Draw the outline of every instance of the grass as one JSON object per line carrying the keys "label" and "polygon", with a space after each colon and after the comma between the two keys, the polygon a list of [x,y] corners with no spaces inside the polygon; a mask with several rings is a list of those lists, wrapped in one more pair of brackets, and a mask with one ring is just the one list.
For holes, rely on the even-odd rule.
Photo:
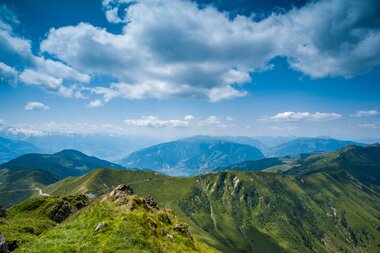
{"label": "grass", "polygon": [[[147,206],[144,198],[135,195],[125,197],[121,203],[118,199],[106,198],[96,201],[88,207],[83,209],[60,225],[48,230],[37,239],[28,244],[23,245],[17,252],[62,252],[62,248],[66,252],[181,252],[216,252],[215,250],[193,238],[189,232],[187,225],[179,220],[172,211],[163,209],[158,210]],[[95,234],[95,229],[100,222],[105,225]],[[180,226],[185,229],[179,231],[175,226]],[[128,206],[134,206],[133,210],[129,210]]]}

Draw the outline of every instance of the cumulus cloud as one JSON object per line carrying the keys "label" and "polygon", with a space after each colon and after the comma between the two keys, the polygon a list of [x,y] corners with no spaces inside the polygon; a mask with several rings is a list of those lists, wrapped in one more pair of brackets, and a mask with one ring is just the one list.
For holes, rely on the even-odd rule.
{"label": "cumulus cloud", "polygon": [[11,67],[0,61],[0,85],[3,84],[9,84],[14,85],[17,83],[18,73],[13,67]]}
{"label": "cumulus cloud", "polygon": [[375,116],[379,115],[379,112],[376,110],[370,110],[364,111],[366,110],[360,110],[362,111],[358,111],[354,114],[350,116],[358,117],[362,117]]}
{"label": "cumulus cloud", "polygon": [[154,116],[144,116],[138,119],[126,119],[124,122],[128,125],[138,127],[160,128],[164,128],[167,127],[172,128],[183,127],[187,127],[192,119],[193,118],[189,118],[189,115],[188,115],[183,118],[185,119],[171,119],[167,120],[159,119],[158,117]]}
{"label": "cumulus cloud", "polygon": [[92,91],[96,94],[102,95],[105,101],[118,97],[130,99],[181,97],[195,97],[206,98],[213,102],[246,95],[242,85],[251,81],[250,73],[269,67],[268,62],[276,56],[284,56],[292,68],[314,78],[330,76],[339,76],[348,77],[371,70],[380,64],[380,33],[378,28],[379,18],[376,13],[378,2],[374,0],[361,1],[357,0],[325,0],[309,3],[298,9],[293,9],[286,13],[275,13],[259,21],[254,21],[249,17],[241,16],[231,19],[227,13],[221,13],[211,6],[200,8],[194,2],[174,0],[163,1],[149,0],[131,1],[103,1],[109,22],[125,22],[122,34],[114,34],[90,24],[81,23],[76,26],[68,26],[50,30],[48,36],[41,44],[41,50],[55,56],[81,72],[94,75],[99,74],[111,76],[119,80],[108,87],[97,87]]}
{"label": "cumulus cloud", "polygon": [[175,128],[182,127],[203,128],[207,127],[214,128],[225,128],[233,126],[224,122],[220,117],[213,115],[203,119],[201,118],[197,118],[192,115],[187,115],[182,119],[161,119],[155,116],[144,116],[140,118],[134,119],[127,119],[124,121],[127,125],[135,127],[161,128]]}
{"label": "cumulus cloud", "polygon": [[[14,34],[12,25],[18,22],[13,13],[10,9],[6,8],[8,15],[12,15],[12,19],[5,16],[0,16],[0,82],[14,85],[19,80],[25,84],[37,86],[46,90],[56,92],[62,95],[70,97],[78,97],[79,90],[73,90],[77,87],[81,87],[73,84],[69,85],[65,84],[65,81],[76,81],[82,83],[88,83],[91,79],[90,75],[81,73],[69,66],[59,61],[48,59],[42,56],[35,56],[32,51],[31,41]],[[23,70],[19,71],[13,66],[11,66],[6,62],[10,59],[12,59],[12,64],[16,65]],[[2,12],[2,6],[0,6],[0,12]]]}
{"label": "cumulus cloud", "polygon": [[91,108],[95,108],[103,106],[103,102],[101,100],[97,99],[97,100],[90,101],[87,106]]}
{"label": "cumulus cloud", "polygon": [[317,112],[313,113],[307,112],[298,112],[289,111],[285,112],[282,112],[277,114],[273,116],[269,116],[262,117],[257,120],[261,121],[265,121],[282,122],[290,122],[309,121],[322,121],[335,120],[341,118],[342,116],[341,114],[333,112]]}
{"label": "cumulus cloud", "polygon": [[121,23],[123,28],[121,33],[112,33],[103,28],[86,23],[50,29],[46,38],[40,43],[40,49],[44,56],[37,56],[32,53],[30,41],[14,34],[11,26],[19,21],[7,13],[8,19],[0,18],[0,60],[17,57],[27,65],[24,69],[19,69],[21,81],[65,96],[82,97],[80,86],[72,86],[72,82],[83,84],[89,83],[95,76],[105,76],[114,81],[101,87],[94,87],[83,89],[102,98],[102,104],[117,97],[132,99],[184,97],[203,98],[213,102],[247,95],[244,85],[251,82],[251,74],[261,70],[269,70],[271,66],[270,61],[276,57],[286,58],[291,68],[313,78],[333,77],[338,76],[349,77],[369,71],[380,66],[380,18],[377,12],[380,4],[375,0],[331,0],[311,1],[301,8],[294,8],[287,12],[274,13],[258,21],[246,16],[237,16],[233,18],[211,6],[198,6],[195,2],[179,0],[160,1],[156,0],[103,0],[103,6],[107,20],[112,23]]}
{"label": "cumulus cloud", "polygon": [[220,128],[224,128],[228,127],[228,125],[222,121],[220,117],[213,115],[210,116],[204,120],[202,120],[197,124],[202,127],[207,126],[215,127]]}
{"label": "cumulus cloud", "polygon": [[26,128],[15,127],[11,127],[7,129],[7,133],[14,135],[23,134],[21,135],[34,136],[41,136],[45,135],[44,131],[34,129]]}
{"label": "cumulus cloud", "polygon": [[35,101],[33,102],[29,102],[26,104],[24,109],[27,110],[47,110],[51,108],[40,102],[35,102]]}

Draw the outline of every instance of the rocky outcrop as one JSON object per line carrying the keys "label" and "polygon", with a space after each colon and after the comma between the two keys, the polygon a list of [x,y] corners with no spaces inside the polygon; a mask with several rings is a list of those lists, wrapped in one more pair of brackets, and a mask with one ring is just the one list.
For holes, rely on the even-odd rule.
{"label": "rocky outcrop", "polygon": [[146,204],[150,207],[152,208],[159,209],[158,204],[157,206],[157,202],[155,202],[153,198],[149,196],[146,200]]}
{"label": "rocky outcrop", "polygon": [[134,193],[134,192],[131,186],[125,184],[121,184],[117,186],[110,194],[110,196],[114,196],[118,193],[120,193],[128,195],[133,195]]}
{"label": "rocky outcrop", "polygon": [[48,213],[49,218],[59,223],[63,221],[76,211],[82,208],[87,205],[89,201],[85,195],[81,195],[77,196],[73,199],[65,198],[61,201],[53,205],[53,206]]}
{"label": "rocky outcrop", "polygon": [[9,252],[8,247],[8,245],[3,234],[0,234],[0,253],[7,253]]}

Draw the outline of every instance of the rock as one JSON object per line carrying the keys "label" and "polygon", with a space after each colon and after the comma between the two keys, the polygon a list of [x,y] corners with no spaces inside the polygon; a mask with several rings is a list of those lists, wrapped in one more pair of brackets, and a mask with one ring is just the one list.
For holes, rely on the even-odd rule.
{"label": "rock", "polygon": [[101,231],[107,224],[103,222],[99,222],[96,227],[93,234],[95,235],[96,234],[100,232],[101,232]]}
{"label": "rock", "polygon": [[0,234],[0,253],[7,253],[9,252],[8,247],[8,245],[3,234]]}
{"label": "rock", "polygon": [[132,211],[136,208],[131,204],[127,204],[125,208],[126,208],[127,211]]}
{"label": "rock", "polygon": [[75,201],[75,206],[78,210],[84,207],[84,205],[85,207],[88,201],[88,198],[84,195],[80,195],[75,198],[76,203]]}
{"label": "rock", "polygon": [[0,204],[0,217],[6,217],[6,209],[4,209]]}
{"label": "rock", "polygon": [[187,236],[192,239],[193,239],[193,238],[190,232],[187,224],[184,225],[180,224],[176,224],[174,228],[174,230],[175,230],[181,233],[186,236]]}
{"label": "rock", "polygon": [[60,223],[61,222],[67,218],[72,214],[74,210],[73,209],[67,201],[63,201],[56,203],[48,213],[49,218],[55,221]]}
{"label": "rock", "polygon": [[134,193],[134,192],[131,186],[125,184],[121,184],[117,186],[114,190],[115,191],[121,191],[127,193],[129,195],[133,195]]}
{"label": "rock", "polygon": [[159,209],[158,204],[157,206],[157,202],[155,202],[153,198],[149,196],[146,200],[146,204],[150,207],[157,209]]}

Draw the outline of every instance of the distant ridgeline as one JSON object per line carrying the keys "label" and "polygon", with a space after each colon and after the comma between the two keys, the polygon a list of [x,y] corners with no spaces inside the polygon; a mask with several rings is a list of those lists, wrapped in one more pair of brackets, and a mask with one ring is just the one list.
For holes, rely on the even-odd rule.
{"label": "distant ridgeline", "polygon": [[[213,252],[212,248],[224,252],[380,252],[380,145],[376,144],[362,147],[351,145],[334,152],[297,155],[243,162],[236,164],[217,166],[203,170],[212,174],[189,177],[173,177],[149,171],[102,169],[91,170],[82,176],[66,178],[40,189],[43,193],[53,196],[32,198],[8,210],[8,218],[0,218],[0,229],[9,245],[23,245],[20,250],[35,252],[39,249],[55,250],[56,245],[65,245],[70,252],[71,246],[86,251],[91,244],[101,247],[109,247],[110,251],[122,251],[128,249],[135,251],[159,251],[166,248],[168,252]],[[76,213],[67,219],[62,226],[55,227],[51,222],[49,217],[34,216],[29,229],[19,229],[9,224],[19,222],[18,218],[49,213],[54,207],[58,210],[70,210],[63,213]],[[106,194],[119,184],[131,185],[138,196],[153,197],[154,203],[150,198],[126,197],[127,201],[111,198]],[[78,209],[72,199],[85,193],[95,197],[93,207]],[[173,211],[154,211],[155,200],[160,207],[171,208]],[[41,212],[35,201],[41,204],[45,211]],[[39,211],[34,212],[30,205],[36,207]],[[219,141],[209,146],[222,145]],[[171,212],[178,216],[178,221],[173,217]],[[166,149],[154,147],[154,151]],[[108,243],[116,239],[114,246]],[[2,173],[10,169],[1,169]],[[64,203],[56,204],[56,200]],[[105,251],[109,248],[100,248]]]}
{"label": "distant ridgeline", "polygon": [[29,154],[23,155],[15,159],[0,165],[0,205],[7,206],[18,203],[23,200],[31,196],[40,193],[39,189],[54,182],[69,176],[79,176],[97,168],[104,168],[125,169],[124,167],[93,157],[88,156],[78,151],[72,150],[65,150],[51,155],[43,154]]}

